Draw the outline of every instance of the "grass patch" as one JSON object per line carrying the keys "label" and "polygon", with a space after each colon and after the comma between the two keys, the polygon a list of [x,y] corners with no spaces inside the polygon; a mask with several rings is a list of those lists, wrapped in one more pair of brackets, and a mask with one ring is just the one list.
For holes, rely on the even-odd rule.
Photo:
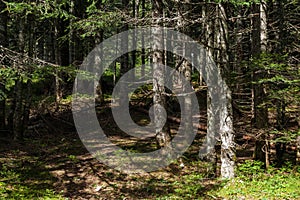
{"label": "grass patch", "polygon": [[57,199],[55,200],[65,199],[61,195],[56,193],[55,191],[51,189],[51,181],[50,174],[46,173],[43,171],[30,170],[32,169],[22,166],[15,166],[16,164],[19,165],[19,163],[10,163],[10,165],[3,164],[0,170],[0,199],[16,199],[20,200],[35,199]]}
{"label": "grass patch", "polygon": [[216,179],[209,179],[204,173],[190,172],[190,174],[184,175],[172,182],[167,183],[167,188],[170,188],[170,193],[166,195],[156,196],[158,200],[181,199],[234,199],[238,200],[243,199],[259,199],[263,200],[292,199],[300,199],[300,166],[291,166],[288,162],[286,166],[279,169],[272,167],[267,171],[262,168],[263,164],[256,161],[249,160],[244,163],[238,165],[236,171],[237,177],[231,181]]}
{"label": "grass patch", "polygon": [[270,199],[300,199],[300,172],[299,167],[289,168],[276,169],[271,167],[268,171],[265,171],[261,168],[262,164],[258,162],[254,161],[247,161],[243,164],[239,164],[237,172],[237,176],[234,180],[227,182],[225,186],[218,190],[214,195],[224,198],[229,199],[259,199],[263,200]]}
{"label": "grass patch", "polygon": [[204,178],[204,175],[199,173],[191,172],[191,174],[188,174],[183,176],[178,180],[171,183],[171,184],[167,187],[172,188],[173,191],[167,195],[160,197],[156,198],[159,200],[180,199],[210,199],[214,197],[207,193],[207,191],[212,191],[221,186],[222,182],[221,181],[213,180],[209,181],[208,179]]}

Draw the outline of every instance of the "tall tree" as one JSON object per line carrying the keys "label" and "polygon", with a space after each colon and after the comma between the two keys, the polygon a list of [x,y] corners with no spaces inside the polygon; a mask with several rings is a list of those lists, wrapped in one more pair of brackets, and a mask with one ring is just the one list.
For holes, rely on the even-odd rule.
{"label": "tall tree", "polygon": [[[141,77],[144,77],[145,75],[145,70],[146,58],[146,54],[145,47],[144,49],[145,43],[144,34],[142,34],[141,39],[142,46],[141,55],[141,60],[142,64],[141,69]],[[145,15],[145,4],[146,4],[145,0],[141,0],[141,18],[144,19]]]}
{"label": "tall tree", "polygon": [[[166,103],[164,83],[165,74],[164,59],[163,51],[164,47],[163,48],[164,42],[164,34],[160,28],[155,29],[154,26],[153,33],[153,53],[152,57],[153,61],[153,87],[154,95],[153,99],[154,107],[154,121],[156,128],[156,137],[157,143],[159,147],[169,147],[171,139],[170,133],[168,127],[163,125],[164,120],[166,117],[164,114],[166,107]],[[152,0],[153,14],[153,24],[157,27],[161,25],[163,14],[163,0]]]}
{"label": "tall tree", "polygon": [[[216,129],[217,123],[219,123],[215,121],[214,114],[215,114],[213,108],[212,96],[213,92],[214,92],[212,88],[208,88],[207,93],[207,128],[206,145],[205,149],[201,150],[199,153],[200,158],[207,160],[211,163],[211,172],[212,170],[215,176],[217,172],[217,153],[215,147],[215,143],[218,138],[217,138],[219,130]],[[202,24],[203,31],[203,35],[205,39],[202,41],[206,46],[205,50],[201,54],[201,59],[202,57],[201,64],[203,66],[208,66],[208,57],[213,59],[214,39],[214,22],[215,18],[213,16],[215,15],[214,11],[215,5],[208,3],[203,6],[202,10],[203,26]],[[208,82],[211,80],[204,80]],[[208,77],[210,76],[208,71]]]}
{"label": "tall tree", "polygon": [[227,77],[228,77],[230,73],[229,68],[228,43],[228,34],[227,15],[224,8],[222,3],[219,3],[216,8],[217,14],[217,20],[215,24],[217,25],[216,30],[216,35],[217,33],[216,40],[217,44],[215,45],[219,50],[215,59],[219,58],[219,62],[217,62],[217,66],[221,71],[223,78],[225,84],[221,86],[224,91],[226,102],[222,107],[220,114],[220,119],[221,123],[220,127],[221,149],[221,176],[224,178],[234,178],[235,154],[235,149],[233,124],[232,99],[231,92],[225,81],[229,82]]}
{"label": "tall tree", "polygon": [[[262,53],[265,53],[267,49],[267,29],[266,2],[262,1],[258,4],[253,4],[253,8],[252,29],[252,54],[253,58],[259,59]],[[266,89],[264,84],[258,84],[259,80],[265,77],[265,72],[257,68],[255,68],[253,72],[253,81],[255,82],[253,86],[253,111],[254,117],[253,115],[254,123],[255,127],[262,129],[267,127],[268,121],[268,114],[266,106],[262,104],[265,102],[266,94]],[[264,133],[261,138],[256,141],[255,153],[254,154],[255,159],[259,160],[263,162],[268,166],[268,145],[267,145]]]}
{"label": "tall tree", "polygon": [[[122,76],[127,72],[128,72],[130,68],[129,63],[129,55],[128,53],[124,53],[121,57],[121,61],[120,65],[121,76]],[[127,101],[128,103],[128,94],[126,93],[128,85],[126,84],[122,84],[123,89],[122,87],[120,90],[120,104],[126,106],[124,105]],[[128,34],[122,34],[121,43],[121,48],[122,52],[128,52],[128,47],[129,41]],[[122,25],[121,32],[128,31],[129,27],[126,18],[123,18],[122,21]],[[122,5],[125,10],[126,14],[127,13],[127,9],[129,5],[129,0],[122,0]]]}
{"label": "tall tree", "polygon": [[[7,45],[7,16],[7,12],[1,12],[4,11],[6,7],[3,1],[1,1],[0,4],[0,11],[1,9],[0,18],[0,45],[6,47]],[[2,78],[0,76],[0,130],[5,129],[6,125],[6,111],[5,113],[6,107],[5,109],[6,103],[4,94],[5,86],[2,82]]]}

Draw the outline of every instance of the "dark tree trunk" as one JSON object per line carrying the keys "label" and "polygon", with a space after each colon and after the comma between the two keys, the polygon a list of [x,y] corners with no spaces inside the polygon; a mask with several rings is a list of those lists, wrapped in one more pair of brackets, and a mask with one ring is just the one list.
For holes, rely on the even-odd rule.
{"label": "dark tree trunk", "polygon": [[[18,77],[21,77],[16,82],[14,89],[15,107],[12,115],[13,117],[12,123],[13,135],[14,140],[23,140],[23,134],[24,132],[23,127],[23,123],[24,115],[23,117],[24,112],[23,103],[23,80],[20,75],[20,73],[17,73]],[[24,54],[25,44],[25,19],[19,18],[19,25],[18,44],[19,52]],[[17,69],[21,67],[22,66],[12,66]]]}
{"label": "dark tree trunk", "polygon": [[[128,72],[129,68],[129,55],[128,53],[124,53],[121,57],[120,68],[121,76]],[[122,87],[120,90],[120,105],[129,106],[124,104],[129,101],[128,100],[127,87],[129,86],[126,84],[122,84],[121,87]],[[128,39],[129,39],[127,34],[123,34],[121,35],[124,37],[120,38],[121,42],[121,51],[123,52],[127,52],[128,50]],[[126,19],[123,19],[123,23],[121,31],[124,32],[124,31],[128,31],[129,27],[127,21],[126,23]],[[129,3],[129,1],[127,0],[122,0],[123,7],[126,8],[128,7]]]}
{"label": "dark tree trunk", "polygon": [[[266,52],[267,48],[267,30],[266,5],[264,1],[260,1],[262,3],[253,5],[253,10],[254,16],[252,20],[252,57],[259,59],[262,52]],[[267,108],[264,104],[266,97],[266,89],[264,84],[258,84],[259,80],[265,77],[265,75],[263,71],[259,69],[253,69],[253,81],[255,82],[253,86],[253,117],[254,127],[261,129],[266,128],[268,124],[268,115]],[[255,148],[254,157],[257,160],[264,162],[266,167],[270,166],[269,165],[269,158],[268,160],[269,149],[267,140],[267,136],[264,132],[259,139],[257,139]]]}
{"label": "dark tree trunk", "polygon": [[[0,93],[0,130],[6,129],[6,111],[5,113],[6,107],[6,101],[4,95],[3,95],[5,91],[5,85],[1,84],[1,76],[0,78],[0,91],[2,94]],[[0,45],[4,46],[5,48],[7,45],[7,12],[2,12],[0,14]],[[3,1],[1,1],[0,4],[0,10],[2,11],[5,9],[5,5]],[[0,133],[1,135],[1,131]]]}
{"label": "dark tree trunk", "polygon": [[[141,69],[141,76],[142,78],[145,76],[145,72],[146,56],[146,52],[144,48],[145,44],[144,38],[144,34],[142,34],[141,39],[142,46],[141,59],[142,64]],[[141,6],[142,11],[141,16],[143,20],[145,16],[145,0],[142,0],[141,5]]]}
{"label": "dark tree trunk", "polygon": [[22,113],[23,115],[22,97],[23,87],[22,80],[19,80],[16,82],[15,91],[16,104],[13,116],[13,139],[16,140],[23,140],[23,131],[25,131],[21,128],[23,128],[23,118]]}
{"label": "dark tree trunk", "polygon": [[[57,18],[55,21],[54,33],[53,48],[55,63],[55,64],[60,65],[62,65],[61,52],[61,51],[58,45],[58,38],[60,37],[60,33],[59,28],[60,22]],[[55,92],[56,102],[57,104],[61,101],[62,97],[62,88],[61,73],[58,68],[56,71],[55,78]]]}

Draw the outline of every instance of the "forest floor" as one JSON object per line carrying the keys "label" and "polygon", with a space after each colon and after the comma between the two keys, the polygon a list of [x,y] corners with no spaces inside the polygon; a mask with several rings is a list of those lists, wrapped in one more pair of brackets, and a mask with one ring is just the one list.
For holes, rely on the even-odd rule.
{"label": "forest floor", "polygon": [[[24,141],[16,142],[0,137],[0,199],[135,199],[300,199],[300,167],[292,165],[279,169],[273,168],[267,172],[262,169],[259,163],[243,161],[251,160],[254,144],[254,140],[247,133],[249,127],[240,123],[238,132],[242,135],[237,138],[238,147],[237,152],[238,163],[243,163],[237,170],[237,178],[232,181],[227,181],[216,178],[220,174],[214,174],[209,163],[199,160],[198,155],[199,148],[205,135],[205,131],[199,131],[193,143],[181,159],[158,171],[140,174],[126,174],[107,167],[91,156],[82,143],[77,134],[72,121],[72,113],[68,108],[67,111],[52,115],[45,115],[39,123],[44,124],[26,133]],[[109,107],[99,108],[99,123],[112,141],[125,148],[145,149],[145,147],[153,148],[153,141],[142,141],[138,142],[127,136],[118,129],[113,120]],[[145,117],[145,113],[133,111],[132,115],[137,121]],[[176,122],[170,125],[176,128]]]}

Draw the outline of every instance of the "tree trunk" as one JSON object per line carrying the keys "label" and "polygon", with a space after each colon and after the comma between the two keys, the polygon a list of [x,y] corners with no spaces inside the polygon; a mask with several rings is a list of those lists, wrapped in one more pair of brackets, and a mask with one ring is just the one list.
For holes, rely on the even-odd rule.
{"label": "tree trunk", "polygon": [[[254,7],[254,12],[256,13],[260,13],[257,17],[256,14],[253,18],[253,22],[252,43],[252,56],[255,58],[259,58],[261,53],[265,52],[267,48],[267,43],[266,39],[267,37],[266,22],[265,3],[262,2],[260,5],[255,4]],[[266,94],[265,88],[266,87],[262,84],[255,83],[253,87],[254,97],[254,115],[255,127],[260,128],[265,128],[267,125],[268,121],[268,117],[267,108],[262,105],[264,102]],[[264,78],[264,74],[262,74],[261,70],[257,69],[255,69],[253,75],[253,80],[254,82],[258,82],[261,78]]]}
{"label": "tree trunk", "polygon": [[224,178],[229,179],[234,178],[235,174],[234,171],[236,156],[235,146],[234,139],[235,136],[233,128],[232,112],[231,95],[230,89],[225,85],[224,84],[223,88],[225,91],[227,104],[223,106],[220,117],[222,121],[221,122],[220,132],[221,142],[221,177]]}
{"label": "tree trunk", "polygon": [[[208,88],[207,93],[207,134],[205,143],[206,145],[204,149],[200,150],[199,154],[200,158],[206,160],[211,163],[209,171],[213,172],[213,176],[217,176],[217,153],[215,147],[216,142],[218,138],[217,137],[219,130],[216,129],[216,124],[220,122],[215,121],[214,115],[215,115],[213,107],[212,96],[214,92],[213,88]],[[214,18],[211,18],[213,14],[208,11],[213,10],[212,6],[215,5],[206,4],[203,8],[202,16],[204,17],[205,21],[203,26],[204,30],[204,35],[206,44],[206,49],[202,52],[200,52],[202,58],[201,63],[206,68],[208,64],[208,58],[213,59],[214,31]],[[207,77],[213,76],[211,70],[207,70]],[[209,83],[208,77],[206,82]]]}
{"label": "tree trunk", "polygon": [[[69,50],[68,54],[69,58],[68,61],[68,63],[71,64],[74,62],[75,54],[76,54],[75,51],[75,42],[74,31],[72,27],[73,22],[74,24],[74,20],[75,19],[71,18],[69,24],[70,22],[69,26],[70,28],[69,33],[69,37],[68,52]],[[69,12],[71,15],[75,15],[74,8],[75,4],[74,0],[70,0],[69,5]]]}
{"label": "tree trunk", "polygon": [[183,109],[185,119],[184,120],[184,128],[187,133],[192,133],[193,129],[192,118],[192,104],[191,91],[192,93],[190,86],[192,73],[192,65],[188,61],[184,61],[182,65],[184,66],[183,74],[185,78],[187,84],[183,85],[184,99],[184,111]]}
{"label": "tree trunk", "polygon": [[[94,84],[96,88],[96,94],[95,101],[97,105],[101,105],[104,101],[104,99],[102,87],[102,77],[101,79],[100,75],[98,71],[96,73],[96,77],[99,77],[99,80],[95,80]],[[103,35],[104,33],[102,29],[99,33],[95,34],[97,35],[95,41],[96,45],[99,45],[102,41],[103,43]],[[100,59],[98,60],[103,60],[103,51],[101,48],[99,54]]]}
{"label": "tree trunk", "polygon": [[224,81],[222,87],[224,91],[226,102],[222,107],[220,114],[221,126],[220,125],[221,148],[221,174],[222,178],[226,178],[229,179],[234,177],[235,156],[235,149],[233,123],[232,102],[232,98],[230,88],[226,84],[225,80],[227,80],[229,73],[229,58],[227,53],[228,47],[228,33],[227,18],[225,10],[222,4],[218,4],[217,10],[218,20],[216,24],[220,25],[217,28],[219,29],[217,39],[218,49],[220,49],[218,58],[219,57],[220,61],[217,65],[221,72],[223,71],[222,75]]}
{"label": "tree trunk", "polygon": [[[25,84],[26,88],[23,89],[25,89],[24,108],[23,113],[23,117],[22,130],[25,131],[27,130],[29,121],[30,113],[30,109],[32,102],[32,84],[31,80],[32,76],[32,70],[30,65],[27,69],[26,75],[28,76],[28,79],[26,83]],[[35,34],[33,30],[34,30],[35,22],[34,15],[28,15],[28,21],[30,21],[31,22],[27,24],[27,28],[26,29],[28,37],[28,56],[31,57],[35,57],[34,55],[35,51],[34,48]],[[29,65],[32,63],[28,63]]]}
{"label": "tree trunk", "polygon": [[[121,77],[126,73],[129,71],[129,55],[128,53],[124,53],[121,57],[121,61],[120,66]],[[120,93],[120,105],[123,106],[127,106],[129,105],[125,105],[128,101],[128,92],[127,94],[128,88],[127,90],[128,86],[127,84],[121,84]],[[124,52],[128,52],[128,44],[129,37],[128,39],[128,34],[122,34],[122,38],[120,38],[121,44],[121,51]],[[121,31],[124,32],[124,31],[128,31],[129,27],[127,21],[126,23],[126,19],[123,19],[123,23]],[[126,8],[128,7],[129,3],[129,1],[127,0],[122,0],[123,7]]]}
{"label": "tree trunk", "polygon": [[[255,15],[252,20],[252,57],[259,59],[262,52],[266,52],[267,48],[267,26],[266,9],[266,5],[265,1],[261,1],[260,5],[256,4],[253,5],[253,10]],[[261,129],[267,127],[268,119],[268,115],[267,108],[263,104],[265,100],[266,96],[266,89],[264,84],[260,84],[256,83],[261,79],[264,78],[264,73],[259,69],[254,69],[253,74],[253,81],[255,82],[253,86],[253,111],[254,117],[253,115],[254,126]],[[266,135],[262,134],[261,138],[257,138],[256,145],[254,154],[254,158],[261,161],[265,163],[266,167],[268,167],[268,162],[270,162],[265,159],[268,158],[268,143],[266,143]]]}
{"label": "tree trunk", "polygon": [[[23,117],[24,112],[23,107],[23,80],[21,77],[20,73],[17,73],[17,76],[20,76],[19,80],[17,80],[14,88],[15,104],[14,110],[12,115],[13,117],[12,121],[13,139],[16,140],[23,140],[23,131],[24,133],[23,126]],[[25,37],[24,33],[25,29],[25,19],[20,18],[19,24],[18,45],[19,51],[20,53],[24,53],[25,45]],[[21,66],[12,66],[17,69]]]}
{"label": "tree trunk", "polygon": [[[146,52],[144,48],[145,44],[144,34],[142,34],[141,39],[142,50],[140,51],[142,51],[141,54],[141,60],[142,64],[141,69],[141,77],[143,78],[145,76],[145,72],[146,56]],[[142,0],[141,5],[142,9],[141,7],[142,11],[142,19],[144,19],[145,15],[145,0]]]}
{"label": "tree trunk", "polygon": [[296,164],[299,165],[300,165],[300,136],[298,136],[296,140],[297,149],[296,156]]}
{"label": "tree trunk", "polygon": [[[132,72],[131,77],[133,82],[135,78],[135,73],[136,57],[136,50],[133,50],[131,53],[131,57],[132,63],[131,69],[135,69],[130,72]],[[138,13],[137,10],[138,6],[136,0],[133,0],[132,11],[132,16],[134,20],[137,21],[137,16],[138,18],[137,13]],[[134,49],[135,49],[137,44],[136,37],[137,37],[135,29],[136,29],[136,24],[134,26],[134,31],[133,29],[134,34],[132,38],[132,45]],[[135,23],[137,22],[133,22]]]}
{"label": "tree trunk", "polygon": [[[165,66],[163,65],[164,61],[163,49],[164,41],[163,36],[164,33],[159,29],[154,29],[153,34],[154,41],[153,42],[153,87],[154,95],[153,99],[154,107],[154,121],[156,129],[156,137],[157,143],[159,147],[169,147],[171,139],[169,128],[167,125],[162,125],[166,118],[165,114],[166,107],[165,90],[164,86]],[[153,15],[154,25],[160,25],[160,19],[163,15],[163,4],[161,0],[153,0]]]}
{"label": "tree trunk", "polygon": [[[60,65],[62,64],[61,56],[61,52],[57,42],[59,37],[59,21],[57,18],[55,21],[55,26],[53,46],[53,52],[55,52],[54,56],[55,58],[55,64]],[[55,92],[56,102],[57,104],[61,101],[62,97],[62,87],[61,74],[59,70],[59,69],[56,70],[55,79]]]}
{"label": "tree trunk", "polygon": [[[2,12],[0,14],[0,45],[4,46],[5,48],[7,45],[7,12]],[[4,95],[0,94],[0,130],[6,129],[6,111],[5,113],[6,107],[6,101]],[[1,84],[1,76],[0,78],[0,92],[2,92],[4,94],[5,92],[5,85]],[[5,9],[5,5],[3,1],[1,1],[0,4],[0,10],[2,11]]]}
{"label": "tree trunk", "polygon": [[[277,20],[275,18],[275,21],[279,21],[278,23],[279,31],[277,32],[278,31],[274,32],[279,36],[277,36],[279,43],[276,49],[278,54],[283,55],[285,54],[284,50],[287,43],[287,35],[286,31],[284,27],[286,23],[285,16],[285,12],[284,5],[287,3],[286,0],[279,0],[281,1],[277,1],[278,6],[278,10],[276,13]],[[276,99],[276,104],[277,118],[276,116],[277,124],[277,130],[282,130],[287,127],[285,127],[286,117],[286,103],[285,98],[284,96],[279,99]],[[275,144],[276,152],[276,156],[279,166],[281,166],[283,159],[282,160],[284,152],[285,154],[286,148],[286,143],[282,142],[278,142]],[[283,89],[283,87],[279,85],[279,89]]]}
{"label": "tree trunk", "polygon": [[17,82],[16,80],[15,92],[16,104],[13,116],[13,139],[16,140],[23,140],[23,131],[22,127],[23,123],[23,119],[22,114],[23,116],[22,96],[23,87],[22,80],[18,80]]}

